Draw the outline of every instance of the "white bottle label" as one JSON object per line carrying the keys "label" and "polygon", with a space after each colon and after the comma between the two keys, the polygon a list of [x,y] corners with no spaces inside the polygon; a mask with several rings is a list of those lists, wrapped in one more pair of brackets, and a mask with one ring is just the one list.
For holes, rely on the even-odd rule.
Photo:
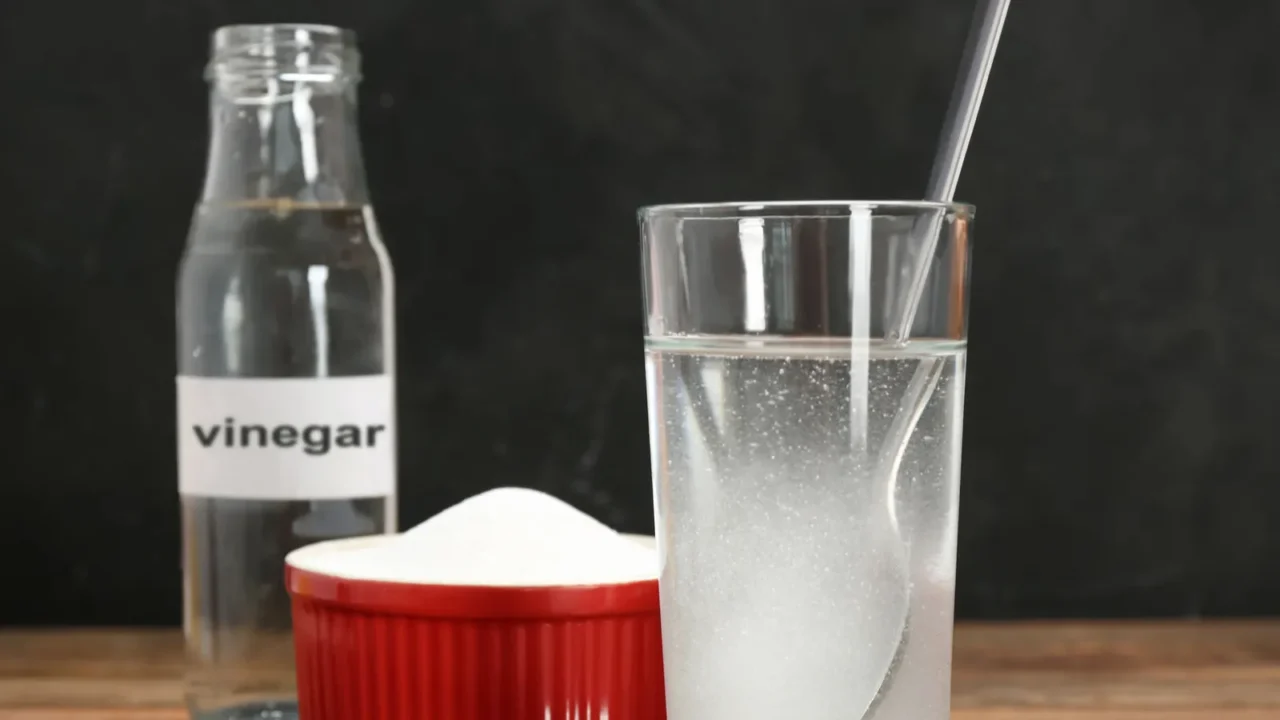
{"label": "white bottle label", "polygon": [[181,495],[244,499],[311,500],[386,496],[395,493],[394,381],[390,375],[325,378],[212,378],[181,376],[177,378],[179,490]]}

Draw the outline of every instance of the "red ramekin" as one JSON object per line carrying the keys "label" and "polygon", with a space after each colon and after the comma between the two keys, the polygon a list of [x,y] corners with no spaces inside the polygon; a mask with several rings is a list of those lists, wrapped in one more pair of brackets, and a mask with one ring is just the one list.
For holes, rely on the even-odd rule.
{"label": "red ramekin", "polygon": [[[665,710],[657,580],[594,586],[509,587],[428,585],[345,579],[286,565],[286,583],[291,596],[300,714],[304,720],[665,720]],[[342,550],[388,541],[385,536],[332,541],[309,547]]]}

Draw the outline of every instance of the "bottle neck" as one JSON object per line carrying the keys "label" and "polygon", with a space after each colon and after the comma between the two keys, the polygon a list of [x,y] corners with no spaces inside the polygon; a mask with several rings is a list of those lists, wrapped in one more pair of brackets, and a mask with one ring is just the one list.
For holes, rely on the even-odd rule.
{"label": "bottle neck", "polygon": [[367,203],[368,194],[357,124],[355,80],[337,75],[316,75],[281,73],[272,76],[218,77],[211,82],[211,139],[202,202],[212,204],[265,204],[288,203],[335,205],[361,205]]}

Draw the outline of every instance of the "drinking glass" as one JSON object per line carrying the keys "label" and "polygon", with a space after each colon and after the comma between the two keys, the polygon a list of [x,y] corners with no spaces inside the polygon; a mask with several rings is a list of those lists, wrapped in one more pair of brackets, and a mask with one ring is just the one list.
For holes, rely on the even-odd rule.
{"label": "drinking glass", "polygon": [[[851,720],[944,720],[948,718],[972,207],[944,202],[854,202],[659,205],[640,210],[653,489],[661,575],[661,618],[669,720]],[[914,281],[924,277],[909,337],[893,341]]]}

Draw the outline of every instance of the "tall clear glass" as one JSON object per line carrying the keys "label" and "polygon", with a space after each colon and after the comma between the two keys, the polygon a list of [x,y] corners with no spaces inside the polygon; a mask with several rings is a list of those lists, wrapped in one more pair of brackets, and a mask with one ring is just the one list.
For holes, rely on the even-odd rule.
{"label": "tall clear glass", "polygon": [[[662,624],[669,720],[851,720],[944,720],[948,718],[972,207],[924,202],[823,202],[655,206],[640,210],[652,472],[661,570]],[[910,337],[903,343],[884,339],[898,321],[913,278],[920,269],[928,271]],[[928,232],[940,232],[930,256]]]}
{"label": "tall clear glass", "polygon": [[301,545],[325,539],[390,532],[395,525],[394,369],[392,269],[370,206],[355,114],[359,59],[352,32],[326,25],[230,25],[215,32],[209,66],[211,133],[204,191],[194,214],[177,284],[179,486],[183,523],[184,622],[190,661],[186,694],[190,716],[204,720],[287,719],[297,714],[289,599],[284,586],[284,556]]}

